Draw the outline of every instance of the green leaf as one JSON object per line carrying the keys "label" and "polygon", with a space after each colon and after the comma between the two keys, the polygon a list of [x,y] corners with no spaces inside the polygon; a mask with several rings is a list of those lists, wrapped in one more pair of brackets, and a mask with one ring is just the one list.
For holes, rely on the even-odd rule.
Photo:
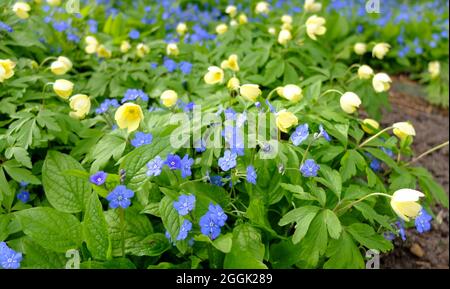
{"label": "green leaf", "polygon": [[367,224],[359,223],[354,223],[346,228],[346,231],[350,233],[354,239],[362,245],[370,249],[376,249],[383,252],[386,252],[392,249],[393,247],[392,243],[387,240],[382,236],[375,232],[373,228]]}
{"label": "green leaf", "polygon": [[108,227],[103,213],[102,206],[96,194],[91,193],[86,205],[86,209],[82,225],[83,225],[84,239],[90,252],[95,259],[102,260],[109,259],[111,256],[112,245],[111,244],[111,240],[109,236]]}
{"label": "green leaf", "polygon": [[352,238],[348,233],[344,231],[341,236],[338,240],[332,240],[329,245],[326,254],[326,256],[330,258],[324,263],[324,269],[360,269],[364,268],[365,263],[358,248],[354,243]]}
{"label": "green leaf", "polygon": [[139,242],[134,243],[132,247],[127,250],[127,253],[136,256],[159,256],[171,248],[171,244],[164,234],[158,233],[153,233],[148,236]]}
{"label": "green leaf", "polygon": [[382,215],[378,214],[370,205],[365,202],[361,202],[354,205],[354,206],[357,210],[361,212],[364,217],[365,218],[371,222],[375,221],[387,229],[393,231],[393,229],[389,221],[389,217]]}
{"label": "green leaf", "polygon": [[365,168],[365,164],[366,164],[364,159],[357,151],[352,149],[347,151],[342,158],[340,163],[341,165],[340,172],[342,179],[343,183],[349,179],[357,174],[357,167],[361,170]]}
{"label": "green leaf", "polygon": [[23,254],[24,254],[23,262],[21,264],[21,268],[40,269],[64,269],[65,265],[68,260],[63,253],[58,253],[51,250],[46,249],[35,242],[33,242],[30,238],[26,237],[22,239]]}
{"label": "green leaf", "polygon": [[60,211],[70,213],[76,213],[82,211],[84,206],[84,199],[91,190],[91,186],[88,180],[65,174],[64,172],[68,170],[79,170],[84,171],[83,167],[74,159],[70,156],[56,151],[49,151],[43,165],[42,172],[43,184],[46,196],[51,205]]}
{"label": "green leaf", "polygon": [[111,158],[118,160],[121,156],[126,146],[126,140],[116,135],[105,135],[99,142],[95,147],[92,153],[95,160],[92,164],[91,168],[91,172],[96,172],[105,166]]}
{"label": "green leaf", "polygon": [[93,261],[89,260],[80,264],[80,268],[83,269],[136,269],[136,267],[133,262],[126,258],[115,258],[115,259],[103,262]]}
{"label": "green leaf", "polygon": [[308,232],[301,242],[300,259],[302,260],[296,265],[302,268],[304,267],[309,268],[313,268],[317,266],[320,256],[324,255],[326,251],[328,242],[328,237],[326,219],[326,215],[325,211],[323,211],[317,215],[310,224]]}
{"label": "green leaf", "polygon": [[216,239],[213,242],[212,240],[212,244],[215,248],[224,253],[229,253],[231,250],[232,246],[232,242],[233,234],[229,233],[223,235],[221,235]]}
{"label": "green leaf", "polygon": [[16,160],[10,160],[3,163],[3,167],[6,171],[11,177],[12,178],[18,182],[24,181],[28,182],[32,184],[37,184],[37,185],[41,184],[40,180],[35,176],[27,169],[23,168]]}
{"label": "green leaf", "polygon": [[335,193],[338,198],[340,198],[342,189],[342,181],[341,176],[338,171],[333,170],[329,167],[325,165],[321,165],[320,170],[320,174],[321,174],[323,178],[318,178],[317,180],[324,185],[330,189]]}
{"label": "green leaf", "polygon": [[[159,209],[162,221],[164,226],[171,236],[172,240],[176,240],[183,222],[184,218],[179,215],[177,211],[173,206],[174,200],[167,196],[166,196],[161,200]],[[180,252],[184,254],[187,250],[188,246],[187,245],[187,240],[181,241],[175,241],[175,243]]]}
{"label": "green leaf", "polygon": [[290,239],[288,240],[284,240],[278,243],[271,245],[270,250],[270,258],[271,264],[274,269],[286,269],[291,268],[293,264],[299,262],[300,258],[301,247],[300,243],[294,245]]}
{"label": "green leaf", "polygon": [[327,227],[328,232],[331,238],[336,239],[338,239],[342,230],[342,227],[340,222],[338,218],[334,212],[328,209],[327,208],[324,212],[325,216],[325,220]]}
{"label": "green leaf", "polygon": [[24,166],[28,168],[31,168],[32,166],[31,159],[28,153],[24,148],[20,147],[12,147],[11,150],[11,152],[14,156],[17,161]]}
{"label": "green leaf", "polygon": [[281,226],[284,226],[291,223],[296,222],[296,229],[293,236],[292,240],[294,244],[299,243],[307,233],[311,223],[314,218],[320,209],[319,207],[313,206],[306,206],[297,208],[289,212],[282,217],[278,224]]}
{"label": "green leaf", "polygon": [[396,162],[389,156],[383,151],[381,149],[375,148],[366,147],[365,150],[366,151],[368,152],[376,158],[382,161],[388,165],[388,166],[394,170],[398,170],[398,167]]}
{"label": "green leaf", "polygon": [[236,226],[233,231],[232,247],[230,252],[225,256],[224,265],[224,269],[267,269],[267,266],[263,262],[262,263],[265,251],[265,247],[262,243],[261,236],[258,230],[247,224],[241,224],[243,225]]}
{"label": "green leaf", "polygon": [[78,219],[74,216],[70,214],[60,212],[52,208],[46,207],[38,207],[16,212],[15,215],[18,217],[24,233],[44,248],[57,252],[65,253],[68,249],[76,249],[80,246],[82,239],[81,225]]}
{"label": "green leaf", "polygon": [[258,226],[273,234],[274,235],[276,235],[276,232],[272,229],[268,220],[267,213],[267,209],[262,199],[258,198],[254,197],[256,198],[252,198],[246,212],[246,215],[252,223],[253,225]]}

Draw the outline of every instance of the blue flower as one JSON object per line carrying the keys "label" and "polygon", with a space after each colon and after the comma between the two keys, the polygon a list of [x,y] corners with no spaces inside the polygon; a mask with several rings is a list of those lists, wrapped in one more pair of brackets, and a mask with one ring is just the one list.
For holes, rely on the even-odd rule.
{"label": "blue flower", "polygon": [[150,66],[152,69],[156,69],[158,67],[158,63],[152,62],[151,64],[150,62]]}
{"label": "blue flower", "polygon": [[226,125],[222,133],[231,150],[231,152],[241,156],[245,155],[244,154],[244,138],[242,129],[241,129],[236,126],[234,126]]}
{"label": "blue flower", "polygon": [[327,141],[331,141],[331,138],[327,132],[324,128],[322,124],[320,124],[319,127],[319,137],[321,136],[325,138]]}
{"label": "blue flower", "polygon": [[8,32],[9,33],[13,32],[13,31],[12,27],[5,23],[1,21],[0,22],[0,30],[3,30]]}
{"label": "blue flower", "polygon": [[147,167],[148,169],[146,174],[148,175],[146,176],[158,176],[161,174],[162,170],[162,166],[164,165],[164,162],[159,155],[152,160],[147,163]]}
{"label": "blue flower", "polygon": [[117,99],[105,99],[96,110],[95,112],[98,114],[106,113],[109,109],[110,107],[114,107],[115,108],[119,107],[119,103],[118,103]]}
{"label": "blue flower", "polygon": [[383,164],[378,160],[379,159],[373,158],[370,163],[370,166],[372,170],[376,172],[380,172],[382,169],[381,165]]}
{"label": "blue flower", "polygon": [[104,184],[107,178],[107,173],[104,172],[104,171],[100,171],[90,176],[90,182],[98,186],[100,186]]}
{"label": "blue flower", "polygon": [[206,151],[206,144],[204,140],[202,139],[199,140],[195,143],[194,147],[196,151],[196,152],[201,153],[205,151]]}
{"label": "blue flower", "polygon": [[153,139],[153,137],[151,133],[146,134],[146,133],[141,132],[137,132],[135,135],[135,138],[132,140],[131,141],[132,146],[136,148],[141,146],[144,145],[151,144]]}
{"label": "blue flower", "polygon": [[431,230],[431,226],[432,216],[424,209],[422,209],[420,214],[416,217],[415,221],[415,225],[418,232],[422,234],[423,233]]}
{"label": "blue flower", "polygon": [[29,183],[30,182],[22,181],[19,183],[19,185],[22,189],[23,188],[27,187]]}
{"label": "blue flower", "polygon": [[17,200],[18,198],[21,202],[26,203],[29,201],[30,197],[30,195],[28,191],[20,191],[17,195]]}
{"label": "blue flower", "polygon": [[181,158],[177,155],[175,155],[169,154],[166,159],[165,164],[172,170],[182,169],[181,168]]}
{"label": "blue flower", "polygon": [[304,177],[316,177],[320,167],[313,159],[307,159],[304,163],[300,168],[300,170]]}
{"label": "blue flower", "polygon": [[184,220],[184,221],[180,229],[179,233],[177,237],[177,241],[183,240],[187,238],[189,232],[191,231],[192,227],[192,223],[188,220]]}
{"label": "blue flower", "polygon": [[183,108],[184,111],[187,112],[193,111],[194,107],[195,107],[195,103],[194,102],[190,102],[186,104],[185,104]]}
{"label": "blue flower", "polygon": [[251,165],[250,164],[247,168],[247,174],[246,178],[248,182],[256,185],[257,179],[257,174],[254,167]]}
{"label": "blue flower", "polygon": [[188,157],[190,156],[186,154],[181,161],[181,174],[182,178],[185,178],[192,175],[191,168],[191,167],[194,163],[194,159]]}
{"label": "blue flower", "polygon": [[172,239],[170,234],[166,229],[165,234],[165,236],[171,244],[175,246],[175,244]]}
{"label": "blue flower", "polygon": [[394,156],[394,155],[393,151],[387,148],[383,147],[381,147],[381,150],[390,157],[393,158]]}
{"label": "blue flower", "polygon": [[406,241],[406,232],[404,226],[404,221],[402,220],[398,221],[397,220],[396,224],[398,228],[398,232],[401,237],[402,240],[405,241]]}
{"label": "blue flower", "polygon": [[183,74],[190,74],[192,70],[193,65],[192,64],[192,63],[184,61],[181,61],[179,64],[179,68]]}
{"label": "blue flower", "polygon": [[134,29],[129,32],[129,37],[134,40],[138,39],[140,36],[140,32],[138,30]]}
{"label": "blue flower", "polygon": [[391,232],[387,231],[383,233],[383,237],[387,240],[391,241],[395,239],[395,234]]}
{"label": "blue flower", "polygon": [[222,177],[218,175],[213,175],[215,176],[210,176],[209,179],[210,183],[217,186],[221,187],[223,186]]}
{"label": "blue flower", "polygon": [[54,22],[53,24],[53,28],[59,32],[62,32],[70,28],[70,24],[68,22],[64,21],[59,21],[61,22]]}
{"label": "blue flower", "polygon": [[291,136],[291,139],[293,143],[295,146],[299,146],[300,144],[306,140],[309,135],[309,128],[308,124],[304,124],[298,126],[295,131]]}
{"label": "blue flower", "polygon": [[276,113],[276,110],[273,106],[269,101],[267,98],[266,101],[265,100],[267,106],[268,106],[270,112],[272,113]]}
{"label": "blue flower", "polygon": [[177,68],[177,63],[173,60],[169,58],[165,58],[163,64],[168,71],[170,73],[174,72]]}
{"label": "blue flower", "polygon": [[210,210],[208,211],[211,215],[211,216],[220,227],[224,226],[226,221],[228,217],[227,216],[224,212],[220,205],[215,205],[212,203],[210,203],[208,209]]}
{"label": "blue flower", "polygon": [[22,260],[22,253],[14,251],[13,249],[9,248],[5,242],[0,242],[0,267],[4,269],[16,269],[20,268],[20,263]]}
{"label": "blue flower", "polygon": [[131,203],[130,199],[134,196],[134,192],[131,190],[126,188],[126,186],[122,185],[118,185],[112,192],[108,194],[106,198],[109,202],[110,207],[114,209],[120,207],[124,208],[130,207]]}
{"label": "blue flower", "polygon": [[92,19],[91,19],[87,21],[88,26],[89,24],[89,29],[91,33],[95,33],[94,34],[98,32],[98,22],[96,20]]}
{"label": "blue flower", "polygon": [[194,195],[181,195],[178,199],[178,200],[173,203],[174,208],[177,210],[180,216],[184,216],[188,214],[189,212],[193,210],[195,205],[196,199]]}
{"label": "blue flower", "polygon": [[124,97],[121,101],[121,103],[124,103],[128,101],[133,101],[139,98],[143,101],[148,101],[148,96],[143,90],[137,89],[128,89],[125,93]]}
{"label": "blue flower", "polygon": [[232,153],[229,149],[224,152],[224,156],[218,160],[218,164],[223,171],[227,171],[235,167],[237,163],[236,161],[237,155],[236,153]]}
{"label": "blue flower", "polygon": [[221,231],[221,227],[217,224],[215,219],[211,213],[207,212],[205,215],[200,218],[200,220],[199,224],[201,228],[201,233],[205,235],[211,237],[209,238],[213,240],[215,239],[220,235]]}

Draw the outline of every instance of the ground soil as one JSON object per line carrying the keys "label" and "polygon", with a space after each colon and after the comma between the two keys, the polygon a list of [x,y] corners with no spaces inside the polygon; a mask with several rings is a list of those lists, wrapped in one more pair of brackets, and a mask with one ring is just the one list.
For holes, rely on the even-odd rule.
{"label": "ground soil", "polygon": [[[382,126],[388,126],[395,122],[408,120],[412,122],[416,131],[413,147],[417,155],[449,139],[449,109],[438,108],[427,103],[424,99],[424,94],[420,86],[404,77],[396,77],[390,94],[391,111],[385,111],[383,115]],[[432,223],[432,231],[420,235],[414,228],[407,230],[407,241],[402,241],[399,237],[395,241],[395,250],[390,254],[381,256],[381,268],[449,268],[449,211],[438,204],[433,210],[437,217]],[[429,170],[435,178],[445,189],[449,194],[449,150],[448,146],[421,159],[417,164],[423,166]]]}

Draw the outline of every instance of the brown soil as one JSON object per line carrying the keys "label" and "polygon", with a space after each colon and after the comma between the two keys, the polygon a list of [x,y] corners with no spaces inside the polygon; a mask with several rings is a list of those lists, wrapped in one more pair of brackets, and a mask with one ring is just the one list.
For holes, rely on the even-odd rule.
{"label": "brown soil", "polygon": [[[390,94],[390,102],[393,110],[383,114],[382,125],[388,126],[395,122],[410,120],[415,127],[416,135],[413,146],[416,153],[421,153],[449,139],[449,111],[432,106],[425,101],[421,86],[403,77],[394,78],[394,84]],[[399,237],[395,241],[395,249],[392,253],[381,257],[381,268],[449,268],[449,210],[437,205],[432,209],[438,217],[432,221],[433,226],[431,231],[421,235],[413,228],[407,230],[407,241],[402,241]],[[449,191],[449,150],[448,146],[421,159],[417,164],[426,168],[432,173],[435,178],[444,188],[448,195]]]}

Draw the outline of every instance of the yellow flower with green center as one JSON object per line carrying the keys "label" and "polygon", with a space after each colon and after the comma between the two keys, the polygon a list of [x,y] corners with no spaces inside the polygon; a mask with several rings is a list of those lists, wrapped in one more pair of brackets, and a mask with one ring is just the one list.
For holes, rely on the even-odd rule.
{"label": "yellow flower with green center", "polygon": [[11,78],[14,74],[14,69],[16,65],[14,62],[8,59],[0,59],[0,83],[1,83],[5,80]]}
{"label": "yellow flower with green center", "polygon": [[390,203],[392,208],[397,215],[405,221],[409,221],[409,218],[414,218],[418,216],[422,208],[420,204],[417,203],[420,197],[424,197],[424,194],[418,191],[410,189],[400,189],[395,192],[392,197]]}
{"label": "yellow flower with green center", "polygon": [[140,123],[144,118],[142,110],[140,106],[132,103],[125,103],[117,109],[115,115],[115,119],[119,128],[123,129],[127,128],[128,133],[132,132],[138,129]]}
{"label": "yellow flower with green center", "polygon": [[282,110],[277,113],[276,122],[277,127],[282,131],[286,133],[287,133],[290,128],[298,124],[298,118],[292,113],[284,109],[285,110]]}

